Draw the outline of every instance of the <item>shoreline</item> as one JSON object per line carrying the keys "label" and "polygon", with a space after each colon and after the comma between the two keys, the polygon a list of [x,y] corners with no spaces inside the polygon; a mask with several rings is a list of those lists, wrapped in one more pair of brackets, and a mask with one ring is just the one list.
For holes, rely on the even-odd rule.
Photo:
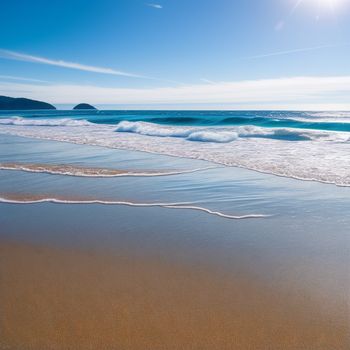
{"label": "shoreline", "polygon": [[[0,192],[15,203],[0,203],[0,309],[6,311],[0,315],[2,347],[12,350],[23,349],[136,349],[226,349],[347,350],[350,343],[350,316],[348,293],[350,287],[349,262],[350,243],[348,234],[350,199],[348,189],[276,177],[233,167],[215,167],[205,171],[168,176],[99,178],[4,170],[0,170]],[[81,167],[96,169],[113,168],[124,171],[171,170],[200,168],[211,164],[207,162],[148,154],[140,151],[120,151],[9,136],[3,138],[1,162],[41,164],[76,164]],[[266,220],[226,220],[220,216],[234,213],[241,218],[248,213],[274,214]]]}
{"label": "shoreline", "polygon": [[0,162],[0,170],[22,171],[36,173],[43,173],[55,175],[63,175],[81,177],[107,178],[116,177],[128,177],[126,176],[141,177],[166,176],[170,176],[186,174],[218,168],[216,166],[197,168],[185,170],[176,170],[170,171],[162,170],[164,171],[156,170],[128,170],[109,168],[102,168],[82,166],[66,163],[68,164],[54,164],[48,163],[44,164],[19,162]]}
{"label": "shoreline", "polygon": [[99,199],[78,198],[61,198],[30,195],[16,195],[12,194],[3,196],[0,192],[0,203],[9,204],[37,204],[41,203],[64,204],[76,204],[89,205],[93,204],[102,205],[110,205],[134,207],[153,207],[170,209],[174,209],[198,211],[223,218],[235,220],[270,218],[273,215],[260,214],[256,214],[234,215],[218,211],[214,211],[204,207],[197,206],[190,202],[160,203],[150,203],[119,201],[115,201]]}
{"label": "shoreline", "polygon": [[[115,139],[113,144],[107,144],[95,139],[86,143],[86,137],[91,136],[91,130],[89,136],[85,135],[85,140],[78,140],[75,135],[65,135],[61,138],[53,135],[32,134],[25,130],[26,126],[15,126],[23,130],[15,132],[10,129],[14,126],[0,125],[0,134],[39,140],[60,142],[81,145],[126,151],[146,153],[147,154],[178,158],[205,162],[219,166],[239,168],[263,174],[309,182],[313,182],[340,187],[350,187],[350,183],[348,179],[346,183],[338,181],[338,176],[331,180],[320,178],[316,178],[305,176],[293,175],[293,167],[289,169],[289,173],[284,173],[285,170],[277,172],[275,168],[271,169],[264,169],[246,164],[246,157],[254,157],[254,154],[262,147],[266,147],[263,145],[252,144],[253,148],[249,154],[235,160],[227,160],[224,158],[221,160],[215,160],[211,155],[211,157],[200,155],[194,150],[194,155],[184,151],[180,154],[174,154],[173,151],[159,149],[159,145],[148,146],[142,145],[145,149],[135,148],[133,143],[128,145],[128,141],[124,140],[121,144],[115,145]],[[279,153],[276,148],[277,144],[272,147],[278,158],[273,161],[288,166],[288,163],[284,163],[284,159],[285,155]],[[91,124],[98,129],[105,127],[107,131],[116,132],[112,129],[116,127],[108,124]],[[145,136],[131,133],[128,135],[142,143],[143,137],[154,138],[151,136]],[[323,145],[319,151],[318,156],[322,159],[327,149]],[[49,130],[56,127],[50,126],[35,126],[38,131],[41,129]],[[183,141],[174,137],[171,141],[179,147]],[[310,142],[311,145],[319,142],[311,140],[309,141],[298,141],[301,142]],[[334,177],[331,170],[328,168],[329,174],[325,177],[329,176]],[[344,132],[330,131],[336,134],[344,134]],[[239,150],[244,155],[244,149],[246,145]],[[83,133],[84,127],[74,126],[76,129],[82,128]],[[119,134],[129,134],[128,132],[119,132]],[[273,144],[277,140],[269,140]],[[306,164],[299,165],[302,169]],[[300,146],[300,151],[306,149]],[[152,147],[157,149],[157,151],[153,150]],[[163,140],[167,137],[161,137]],[[170,141],[169,145],[173,146]],[[342,143],[346,142],[343,139]],[[84,128],[88,129],[90,126]],[[296,145],[298,142],[294,142]]]}

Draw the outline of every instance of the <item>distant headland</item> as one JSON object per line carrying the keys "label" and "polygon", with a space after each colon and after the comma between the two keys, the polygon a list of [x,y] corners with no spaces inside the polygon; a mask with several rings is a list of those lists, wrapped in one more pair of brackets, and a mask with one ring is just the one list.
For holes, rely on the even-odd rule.
{"label": "distant headland", "polygon": [[75,110],[95,110],[97,109],[93,106],[89,104],[85,103],[81,103],[77,105],[72,109]]}
{"label": "distant headland", "polygon": [[[0,96],[0,110],[56,110],[56,107],[48,103],[41,101],[34,100],[25,98],[17,98],[5,96]],[[81,103],[72,108],[75,110],[97,110],[97,108],[89,104],[85,103]]]}
{"label": "distant headland", "polygon": [[54,110],[57,108],[52,105],[48,103],[40,101],[33,100],[25,98],[16,98],[4,96],[0,96],[0,110],[41,110],[39,109],[48,110]]}

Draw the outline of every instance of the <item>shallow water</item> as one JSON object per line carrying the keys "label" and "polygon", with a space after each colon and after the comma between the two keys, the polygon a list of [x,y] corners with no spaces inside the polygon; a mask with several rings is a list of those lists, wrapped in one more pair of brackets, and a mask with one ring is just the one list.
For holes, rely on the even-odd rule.
{"label": "shallow water", "polygon": [[[0,170],[0,188],[2,194],[36,195],[42,198],[57,198],[75,200],[126,201],[137,203],[185,203],[199,206],[233,215],[261,214],[274,216],[303,217],[312,215],[321,218],[331,210],[333,216],[347,221],[350,208],[350,189],[272,176],[237,168],[218,166],[208,162],[196,161],[172,157],[153,155],[147,153],[105,149],[100,147],[84,146],[49,141],[41,141],[11,136],[2,136],[1,141],[0,164],[38,164],[47,169],[41,170],[36,167],[36,172],[12,170]],[[108,171],[126,171],[122,177],[95,178],[95,176],[73,176],[48,174],[47,170],[55,164],[63,164],[90,169],[99,168]],[[174,174],[166,176],[145,176],[153,173]],[[126,176],[130,171],[133,176]],[[134,175],[140,172],[141,176]]]}

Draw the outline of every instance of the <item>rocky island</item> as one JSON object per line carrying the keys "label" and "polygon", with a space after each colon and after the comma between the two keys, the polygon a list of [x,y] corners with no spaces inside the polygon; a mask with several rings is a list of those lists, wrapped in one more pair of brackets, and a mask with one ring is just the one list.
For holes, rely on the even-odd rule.
{"label": "rocky island", "polygon": [[42,109],[49,110],[55,110],[56,108],[52,105],[48,103],[40,101],[28,99],[26,98],[16,98],[4,96],[0,96],[0,110],[38,110]]}
{"label": "rocky island", "polygon": [[89,104],[85,103],[81,103],[77,105],[72,109],[75,110],[95,110],[97,109],[93,106]]}

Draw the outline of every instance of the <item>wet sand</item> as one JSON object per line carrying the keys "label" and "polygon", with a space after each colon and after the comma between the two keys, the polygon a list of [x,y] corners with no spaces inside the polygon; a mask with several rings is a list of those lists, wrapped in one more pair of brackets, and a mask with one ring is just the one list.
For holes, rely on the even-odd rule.
{"label": "wet sand", "polygon": [[255,349],[332,350],[349,349],[347,313],[340,314],[338,310],[320,311],[319,305],[308,294],[287,295],[286,291],[272,289],[247,271],[231,274],[220,273],[209,265],[204,267],[195,264],[177,263],[158,258],[89,249],[77,249],[30,243],[23,243],[2,239],[0,243],[0,293],[1,349],[211,349]]}
{"label": "wet sand", "polygon": [[[110,168],[85,167],[72,164],[63,164],[23,163],[19,162],[13,163],[0,163],[0,170],[22,171],[36,173],[44,173],[56,175],[65,175],[70,176],[103,178],[106,177],[115,177],[132,176],[141,177],[164,176],[192,173],[210,168],[210,167],[205,168],[206,167],[187,170],[151,170],[147,169],[139,170],[135,169],[131,170],[116,169]],[[216,168],[213,165],[211,168]]]}

